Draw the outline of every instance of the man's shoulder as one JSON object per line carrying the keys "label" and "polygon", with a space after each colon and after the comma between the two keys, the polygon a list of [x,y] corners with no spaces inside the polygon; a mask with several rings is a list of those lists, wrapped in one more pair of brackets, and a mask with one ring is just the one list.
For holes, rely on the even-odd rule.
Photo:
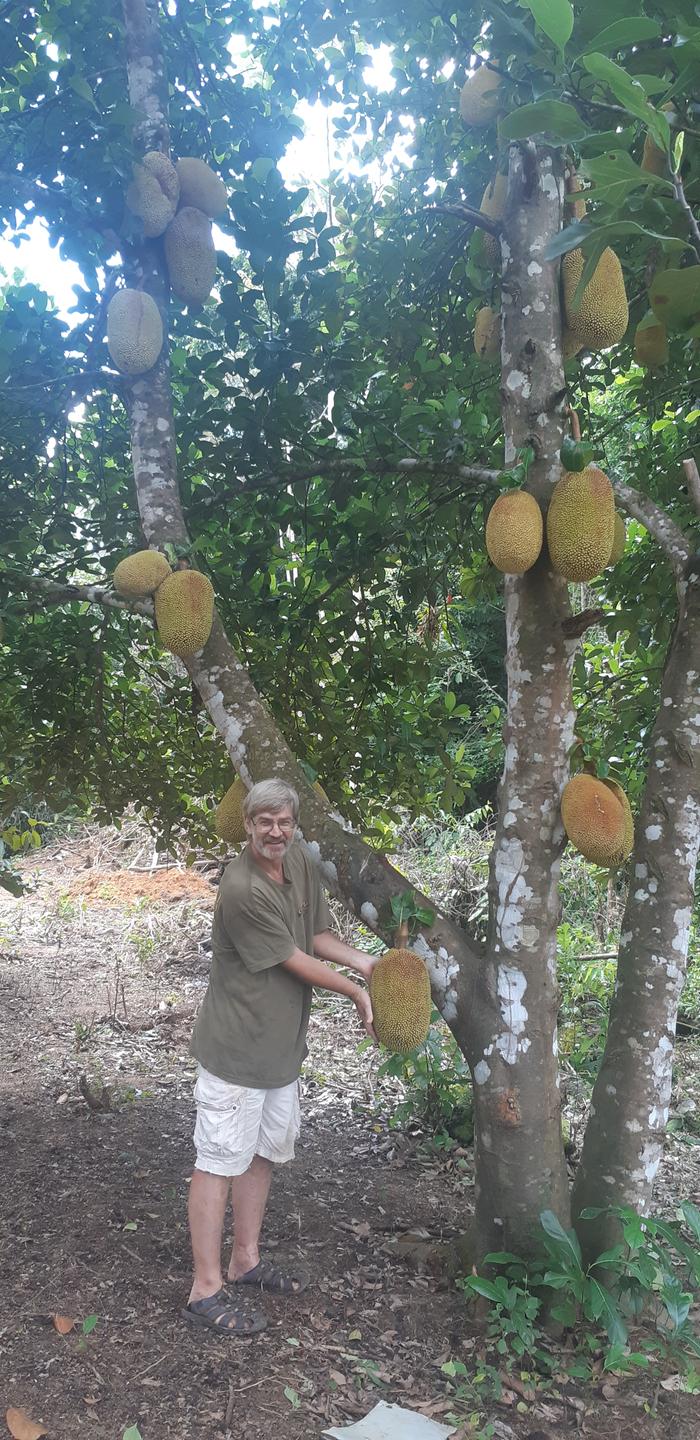
{"label": "man's shoulder", "polygon": [[250,899],[253,892],[255,877],[251,869],[246,848],[241,853],[232,859],[226,867],[220,882],[219,891],[229,901],[244,903]]}

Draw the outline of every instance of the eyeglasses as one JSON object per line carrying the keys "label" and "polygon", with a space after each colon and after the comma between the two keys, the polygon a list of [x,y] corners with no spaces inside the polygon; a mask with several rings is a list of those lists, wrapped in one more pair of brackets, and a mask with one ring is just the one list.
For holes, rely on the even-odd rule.
{"label": "eyeglasses", "polygon": [[270,832],[276,828],[283,832],[290,833],[296,829],[296,821],[291,818],[278,819],[273,817],[263,815],[253,817],[251,822],[255,828],[263,832]]}

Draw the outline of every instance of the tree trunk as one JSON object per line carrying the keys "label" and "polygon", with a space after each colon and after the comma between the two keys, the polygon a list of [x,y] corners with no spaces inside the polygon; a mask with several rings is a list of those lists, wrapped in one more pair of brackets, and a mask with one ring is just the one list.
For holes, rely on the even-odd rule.
{"label": "tree trunk", "polygon": [[[677,1009],[685,975],[700,831],[700,574],[695,556],[680,590],[679,618],[662,681],[659,710],[652,737],[648,778],[630,865],[630,884],[620,939],[618,973],[603,1061],[594,1089],[590,1117],[574,1189],[574,1209],[577,1216],[587,1207],[627,1204],[643,1214],[649,1211],[653,1184],[663,1153],[663,1136],[668,1116]],[[620,1228],[607,1216],[579,1224],[582,1243],[591,1258],[614,1242]]]}
{"label": "tree trunk", "polygon": [[[490,867],[490,917],[487,953],[480,977],[481,1010],[469,1056],[473,1068],[478,1176],[476,1211],[476,1251],[482,1255],[493,1247],[525,1254],[533,1248],[540,1211],[551,1207],[566,1224],[569,1211],[567,1177],[561,1137],[557,1034],[556,934],[559,914],[558,880],[563,841],[559,798],[566,779],[574,726],[569,673],[576,642],[566,641],[561,622],[569,615],[567,583],[550,571],[546,548],[535,567],[523,576],[506,578],[508,708],[505,765],[499,793],[499,816]],[[503,251],[502,395],[507,466],[528,446],[535,452],[527,485],[545,508],[560,471],[562,371],[559,307],[556,303],[559,264],[544,260],[544,247],[561,226],[563,179],[554,155],[529,145],[512,148]]]}

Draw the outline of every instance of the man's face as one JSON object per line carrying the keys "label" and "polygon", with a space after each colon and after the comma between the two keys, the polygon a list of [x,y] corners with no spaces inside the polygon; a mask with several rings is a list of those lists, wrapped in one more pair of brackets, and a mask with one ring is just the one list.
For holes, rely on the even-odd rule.
{"label": "man's face", "polygon": [[274,812],[266,810],[258,812],[252,819],[246,819],[245,826],[252,848],[259,855],[267,860],[282,860],[295,836],[296,824],[290,809],[286,807]]}

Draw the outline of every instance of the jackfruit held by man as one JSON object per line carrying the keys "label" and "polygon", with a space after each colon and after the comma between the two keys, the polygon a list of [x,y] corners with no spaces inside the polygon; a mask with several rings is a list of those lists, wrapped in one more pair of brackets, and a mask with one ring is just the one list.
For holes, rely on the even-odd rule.
{"label": "jackfruit held by man", "polygon": [[561,801],[562,822],[570,843],[587,859],[593,863],[608,868],[619,866],[625,858],[625,847],[629,838],[628,817],[619,797],[611,786],[593,776],[578,773],[570,779],[564,789]]}
{"label": "jackfruit held by man", "polygon": [[487,552],[491,561],[497,569],[508,574],[523,574],[536,563],[542,548],[544,527],[541,509],[536,499],[526,490],[511,490],[503,493],[496,499],[487,519],[485,536]]}
{"label": "jackfruit held by man", "polygon": [[550,559],[554,570],[570,581],[585,581],[593,578],[607,567],[613,546],[615,526],[614,494],[608,477],[596,465],[589,465],[579,472],[563,472],[552,493],[547,513],[546,530]]}
{"label": "jackfruit held by man", "polygon": [[223,180],[205,161],[196,157],[182,157],[177,162],[176,169],[180,192],[180,204],[184,207],[194,207],[211,218],[217,218],[227,210],[227,192]]}
{"label": "jackfruit held by man", "polygon": [[155,592],[158,587],[172,573],[170,564],[162,553],[153,549],[146,549],[134,553],[118,563],[114,571],[113,582],[118,593],[127,598],[137,598],[149,596]]}
{"label": "jackfruit held by man", "polygon": [[154,300],[147,292],[126,288],[117,291],[109,303],[107,311],[107,338],[109,353],[114,364],[121,373],[134,376],[146,373],[154,366],[160,355],[163,343],[163,329],[160,313]]}
{"label": "jackfruit held by man", "polygon": [[376,1034],[381,1043],[388,1049],[396,1053],[406,1053],[425,1042],[430,1025],[431,1009],[430,979],[422,959],[415,952],[405,949],[389,949],[380,958],[370,977],[370,993]]}
{"label": "jackfruit held by man", "polygon": [[213,623],[214,591],[210,580],[198,570],[186,569],[175,571],[161,583],[155,593],[155,617],[160,638],[164,646],[179,658],[186,658],[200,651],[208,640]]}
{"label": "jackfruit held by man", "polygon": [[210,219],[196,207],[188,206],[180,210],[165,232],[164,241],[165,257],[171,286],[176,295],[188,304],[201,304],[209,297],[216,275],[216,253],[212,235],[212,228]]}
{"label": "jackfruit held by man", "polygon": [[126,202],[129,209],[141,219],[144,235],[148,238],[160,236],[175,216],[180,195],[180,185],[176,168],[167,155],[158,150],[146,153],[142,160],[134,166],[133,179],[126,192]]}
{"label": "jackfruit held by man", "polygon": [[480,359],[488,361],[497,359],[500,355],[501,329],[501,317],[500,312],[495,312],[490,306],[480,307],[475,317],[474,334],[474,346],[476,353]]}
{"label": "jackfruit held by man", "polygon": [[470,74],[462,87],[460,95],[460,110],[461,118],[467,126],[481,127],[491,124],[496,118],[500,107],[501,99],[499,92],[502,78],[486,64],[482,64],[479,68]]}
{"label": "jackfruit held by man", "polygon": [[602,254],[576,308],[574,304],[576,292],[584,270],[584,256],[580,247],[570,251],[562,258],[562,281],[564,320],[566,328],[580,345],[594,351],[602,350],[619,342],[625,334],[629,318],[628,305],[622,268],[618,256],[608,246]]}

